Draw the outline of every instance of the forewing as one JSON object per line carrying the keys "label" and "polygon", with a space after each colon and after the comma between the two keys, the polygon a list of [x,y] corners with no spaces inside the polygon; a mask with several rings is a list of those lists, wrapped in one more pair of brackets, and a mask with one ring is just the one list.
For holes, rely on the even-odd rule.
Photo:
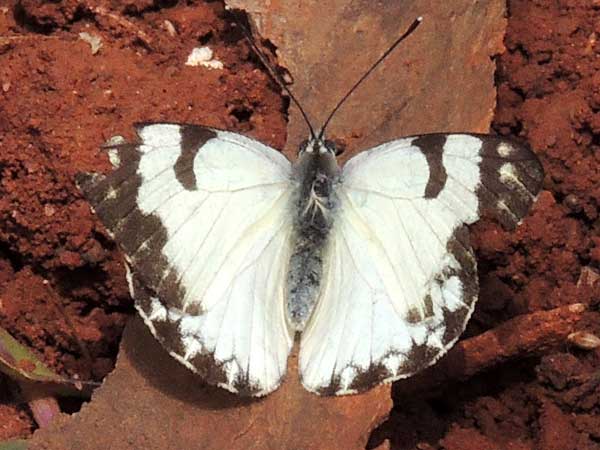
{"label": "forewing", "polygon": [[378,383],[408,377],[436,362],[458,339],[472,313],[478,292],[476,262],[469,241],[466,225],[475,222],[485,212],[494,216],[508,227],[516,226],[535,199],[543,178],[543,170],[535,155],[524,146],[492,136],[457,134],[434,134],[394,141],[360,154],[349,161],[343,170],[340,184],[336,190],[338,205],[326,251],[321,289],[315,310],[301,338],[300,367],[303,384],[307,389],[323,394],[345,394],[363,391]]}
{"label": "forewing", "polygon": [[293,340],[285,316],[285,283],[290,251],[291,222],[288,207],[291,191],[290,164],[286,158],[267,146],[237,134],[197,126],[170,124],[149,124],[138,126],[139,144],[117,146],[111,150],[117,168],[108,176],[82,174],[77,181],[94,209],[116,241],[123,247],[128,265],[128,282],[137,308],[151,331],[172,356],[211,383],[242,394],[264,395],[278,386],[285,372],[287,359]]}

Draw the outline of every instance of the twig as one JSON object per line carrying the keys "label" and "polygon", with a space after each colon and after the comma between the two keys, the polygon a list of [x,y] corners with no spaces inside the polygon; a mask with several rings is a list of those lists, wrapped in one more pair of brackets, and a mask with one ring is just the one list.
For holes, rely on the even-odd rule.
{"label": "twig", "polygon": [[574,304],[546,311],[540,311],[516,317],[491,330],[469,339],[460,342],[437,364],[412,378],[398,382],[395,387],[395,393],[401,395],[431,390],[437,386],[453,381],[464,380],[486,369],[510,360],[541,354],[565,343],[586,310],[584,304]]}

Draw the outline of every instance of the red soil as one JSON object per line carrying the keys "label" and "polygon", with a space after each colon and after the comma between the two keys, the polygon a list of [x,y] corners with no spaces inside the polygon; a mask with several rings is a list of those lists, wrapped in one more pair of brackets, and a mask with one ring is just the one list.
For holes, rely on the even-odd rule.
{"label": "red soil", "polygon": [[[115,9],[113,2],[62,1],[9,1],[0,10],[0,37],[0,64],[0,325],[37,352],[41,359],[61,374],[99,380],[111,370],[123,325],[133,310],[125,285],[120,255],[72,183],[77,171],[109,170],[107,156],[97,149],[104,140],[118,133],[132,139],[132,123],[143,120],[164,120],[207,124],[248,133],[280,149],[285,141],[284,104],[265,74],[257,69],[245,45],[225,27],[221,3],[172,6],[159,14],[154,1],[128,0]],[[600,69],[600,44],[595,44],[600,28],[600,3],[581,0],[545,1],[512,0],[505,53],[498,61],[498,108],[494,126],[498,133],[526,137],[544,163],[547,175],[544,190],[532,213],[514,234],[486,221],[474,226],[474,243],[478,253],[481,281],[481,300],[466,335],[473,336],[519,314],[578,302],[590,305],[584,328],[600,336],[599,286],[586,282],[582,274],[600,272]],[[465,382],[408,398],[398,395],[389,420],[373,433],[370,445],[375,446],[389,438],[393,448],[498,449],[599,449],[600,441],[600,351],[577,350],[566,344],[560,351],[498,367]],[[0,440],[27,435],[35,427],[25,405],[8,395],[7,380],[0,376]],[[229,70],[215,71],[181,67],[194,40],[211,46]],[[98,64],[88,44],[76,37],[83,31],[102,37],[103,64]],[[169,36],[165,17],[175,26],[177,35]]]}

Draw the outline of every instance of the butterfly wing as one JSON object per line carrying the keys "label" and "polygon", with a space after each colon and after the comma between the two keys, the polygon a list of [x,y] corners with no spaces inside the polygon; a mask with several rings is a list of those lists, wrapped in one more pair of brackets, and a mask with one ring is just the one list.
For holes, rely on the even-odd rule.
{"label": "butterfly wing", "polygon": [[478,291],[476,263],[469,241],[466,225],[475,222],[485,212],[490,213],[507,226],[514,227],[527,212],[541,186],[543,171],[538,159],[526,147],[492,136],[457,134],[435,134],[397,140],[362,153],[350,160],[343,169],[341,181],[336,191],[338,206],[325,254],[321,288],[316,307],[302,335],[299,365],[303,384],[309,390],[323,394],[345,394],[363,391],[378,383],[408,377],[434,363],[454,344],[464,329],[474,307]]}
{"label": "butterfly wing", "polygon": [[139,125],[140,144],[114,147],[111,157],[119,165],[109,176],[81,175],[78,182],[95,211],[126,254],[131,294],[140,313],[148,327],[170,354],[190,369],[202,375],[208,382],[242,394],[263,395],[277,388],[285,372],[287,359],[293,340],[293,333],[287,325],[285,311],[285,283],[290,252],[291,223],[288,208],[291,186],[289,161],[276,151],[260,143],[237,134],[198,126],[169,124]]}

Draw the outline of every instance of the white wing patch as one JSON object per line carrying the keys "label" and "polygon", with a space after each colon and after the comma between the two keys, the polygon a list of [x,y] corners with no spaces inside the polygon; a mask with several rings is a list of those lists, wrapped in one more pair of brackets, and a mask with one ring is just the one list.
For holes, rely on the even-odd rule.
{"label": "white wing patch", "polygon": [[[377,383],[408,377],[434,363],[454,344],[463,330],[473,310],[478,291],[475,259],[468,241],[466,225],[478,220],[482,209],[491,209],[489,195],[493,194],[494,201],[503,201],[515,223],[524,215],[523,206],[532,202],[543,177],[540,165],[528,149],[513,147],[497,138],[468,135],[428,135],[394,141],[358,155],[350,160],[344,168],[337,192],[338,207],[325,254],[323,280],[316,308],[302,336],[299,365],[303,384],[309,390],[325,394],[345,394],[363,391]],[[500,218],[508,218],[504,212],[498,212]],[[526,184],[536,184],[528,190]]]}
{"label": "white wing patch", "polygon": [[98,214],[125,250],[130,270],[130,288],[138,310],[155,336],[174,357],[208,381],[234,392],[255,395],[263,395],[277,388],[286,370],[287,358],[294,338],[285,316],[285,283],[290,255],[292,220],[289,208],[292,187],[290,162],[275,150],[240,135],[200,127],[169,124],[156,124],[139,127],[141,144],[117,147],[120,166],[106,178],[84,177],[80,184]]}

